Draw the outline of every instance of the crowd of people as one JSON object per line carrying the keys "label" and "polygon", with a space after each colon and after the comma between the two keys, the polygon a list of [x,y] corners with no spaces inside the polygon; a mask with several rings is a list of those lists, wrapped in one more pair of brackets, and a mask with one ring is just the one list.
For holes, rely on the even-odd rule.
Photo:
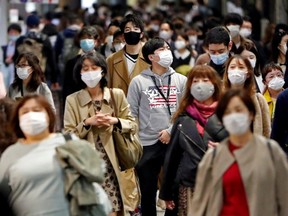
{"label": "crowd of people", "polygon": [[[27,32],[23,33],[19,24],[13,23],[6,30],[10,40],[3,48],[4,77],[0,76],[0,195],[10,215],[87,215],[89,211],[93,215],[125,216],[134,215],[157,216],[157,205],[163,208],[166,216],[211,215],[269,216],[274,215],[287,216],[288,179],[288,127],[286,123],[288,119],[288,53],[288,25],[280,23],[269,28],[264,42],[256,38],[252,20],[242,13],[229,13],[222,18],[214,16],[212,11],[200,5],[183,14],[174,15],[171,10],[156,10],[148,13],[141,9],[112,14],[105,4],[94,15],[80,14],[66,11],[61,14],[49,13],[41,19],[39,14],[31,14],[26,18]],[[117,143],[113,136],[116,131],[139,137],[143,154],[134,168],[121,169],[116,149]]]}

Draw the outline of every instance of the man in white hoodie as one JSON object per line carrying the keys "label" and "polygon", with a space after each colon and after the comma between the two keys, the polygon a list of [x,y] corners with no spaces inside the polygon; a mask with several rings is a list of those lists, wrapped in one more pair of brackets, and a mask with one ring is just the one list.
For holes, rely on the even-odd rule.
{"label": "man in white hoodie", "polygon": [[140,183],[141,195],[141,208],[143,216],[156,216],[156,203],[157,181],[164,160],[166,149],[170,139],[170,132],[172,128],[171,122],[171,118],[178,107],[183,92],[185,87],[186,77],[175,72],[170,66],[173,61],[173,59],[169,44],[163,39],[157,37],[146,42],[142,49],[143,56],[145,61],[152,66],[144,70],[140,74],[133,78],[129,86],[127,98],[130,104],[130,108],[133,116],[139,120],[139,136],[143,146],[144,151],[143,155],[136,168]]}

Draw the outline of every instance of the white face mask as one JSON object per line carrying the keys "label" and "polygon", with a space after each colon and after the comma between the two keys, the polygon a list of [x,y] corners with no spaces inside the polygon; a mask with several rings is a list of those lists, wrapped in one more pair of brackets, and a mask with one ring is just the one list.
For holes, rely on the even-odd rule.
{"label": "white face mask", "polygon": [[241,28],[239,32],[239,33],[242,37],[246,38],[250,36],[252,32],[251,29],[247,28]]}
{"label": "white face mask", "polygon": [[29,71],[30,67],[26,67],[22,68],[18,67],[20,68],[16,68],[16,72],[19,78],[23,80],[27,79],[28,78],[30,74]]}
{"label": "white face mask", "polygon": [[25,135],[30,135],[34,136],[39,134],[44,131],[48,127],[48,123],[46,117],[46,113],[44,112],[35,112],[31,111],[31,112],[26,113],[21,116],[20,116],[19,120],[20,124],[20,127],[22,131]]}
{"label": "white face mask", "polygon": [[271,79],[268,85],[268,87],[276,91],[281,90],[285,83],[284,79],[279,77],[273,77],[275,78]]}
{"label": "white face mask", "polygon": [[167,40],[171,39],[172,35],[170,32],[163,30],[159,32],[159,37],[165,40]]}
{"label": "white face mask", "polygon": [[172,64],[173,60],[172,52],[169,50],[165,50],[160,52],[159,53],[158,55],[160,59],[158,62],[158,64],[165,68],[171,67],[169,66]]}
{"label": "white face mask", "polygon": [[249,61],[253,69],[255,68],[256,64],[256,59],[250,59],[248,58]]}
{"label": "white face mask", "polygon": [[175,41],[175,48],[178,50],[184,48],[185,48],[186,44],[185,41],[180,40],[176,40],[178,41]]}
{"label": "white face mask", "polygon": [[82,73],[81,76],[82,81],[90,88],[93,88],[97,86],[97,85],[100,81],[102,77],[102,70],[96,70],[94,71],[90,71]]}
{"label": "white face mask", "polygon": [[197,82],[199,83],[194,83],[191,85],[190,92],[191,94],[197,101],[202,102],[206,100],[211,97],[214,93],[215,92],[215,88],[213,84],[211,83],[201,82]]}
{"label": "white face mask", "polygon": [[242,135],[246,132],[247,132],[251,123],[251,121],[249,118],[249,114],[245,113],[232,113],[224,116],[222,120],[223,120],[223,124],[228,132],[232,135]]}
{"label": "white face mask", "polygon": [[197,43],[197,35],[190,35],[189,38],[189,43],[192,45],[196,45]]}
{"label": "white face mask", "polygon": [[287,45],[279,45],[284,48],[279,48],[279,49],[282,53],[282,54],[286,55],[287,49]]}
{"label": "white face mask", "polygon": [[228,78],[232,85],[237,84],[239,85],[244,83],[246,79],[247,75],[248,74],[244,71],[236,69],[232,69],[234,70],[228,70]]}
{"label": "white face mask", "polygon": [[217,65],[221,65],[224,64],[229,57],[229,54],[226,52],[224,52],[224,53],[216,55],[212,54],[210,54],[210,57],[213,63]]}
{"label": "white face mask", "polygon": [[118,44],[114,44],[114,47],[116,52],[122,49],[125,45],[125,43],[116,43]]}
{"label": "white face mask", "polygon": [[111,47],[112,47],[113,37],[113,35],[110,35],[106,37],[106,41],[108,46]]}
{"label": "white face mask", "polygon": [[240,29],[240,25],[229,25],[231,26],[227,26],[227,27],[230,32],[232,38],[237,37],[235,36],[239,35]]}

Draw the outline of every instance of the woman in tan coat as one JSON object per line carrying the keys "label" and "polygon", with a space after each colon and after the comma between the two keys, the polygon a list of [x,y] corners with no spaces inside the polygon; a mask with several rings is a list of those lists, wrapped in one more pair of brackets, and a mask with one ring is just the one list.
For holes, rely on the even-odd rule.
{"label": "woman in tan coat", "polygon": [[230,89],[220,100],[216,110],[216,114],[223,124],[229,133],[229,137],[223,141],[215,148],[208,151],[199,165],[196,181],[196,186],[191,207],[188,211],[188,215],[199,216],[230,216],[234,215],[249,216],[288,216],[288,166],[286,156],[277,143],[262,136],[252,132],[251,127],[256,112],[253,100],[246,91],[239,89]]}
{"label": "woman in tan coat", "polygon": [[73,132],[81,138],[89,141],[97,150],[101,152],[103,158],[106,163],[106,168],[105,181],[102,186],[108,195],[111,201],[113,209],[111,216],[124,215],[126,210],[133,211],[137,205],[139,201],[138,185],[135,176],[134,170],[132,169],[121,172],[119,166],[115,151],[112,135],[113,128],[117,127],[124,132],[137,133],[137,124],[131,114],[127,100],[122,90],[118,89],[113,89],[113,93],[116,101],[121,101],[120,107],[118,104],[119,115],[118,118],[112,116],[113,110],[110,101],[111,96],[107,84],[105,77],[107,73],[107,65],[103,56],[95,52],[90,52],[82,56],[77,63],[74,72],[74,77],[82,86],[82,90],[67,96],[64,115],[64,130],[68,132]]}
{"label": "woman in tan coat", "polygon": [[229,91],[234,88],[238,88],[247,90],[253,101],[256,110],[255,117],[252,122],[253,126],[253,132],[256,134],[262,135],[266,137],[270,137],[271,129],[271,122],[269,112],[269,108],[265,99],[261,93],[257,93],[256,91],[253,68],[249,60],[243,57],[238,55],[233,55],[227,62],[225,70],[223,77],[223,80],[225,91]]}

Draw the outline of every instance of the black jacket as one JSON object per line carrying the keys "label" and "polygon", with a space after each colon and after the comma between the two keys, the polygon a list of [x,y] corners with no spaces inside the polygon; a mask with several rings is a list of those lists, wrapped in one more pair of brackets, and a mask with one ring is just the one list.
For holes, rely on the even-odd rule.
{"label": "black jacket", "polygon": [[202,138],[196,127],[196,123],[194,119],[186,113],[178,117],[178,118],[174,124],[171,134],[171,140],[168,146],[166,153],[163,169],[163,181],[161,187],[160,194],[160,198],[164,200],[172,200],[173,195],[172,188],[175,183],[180,184],[187,187],[194,187],[196,178],[196,174],[198,165],[205,153],[208,147],[208,141],[219,142],[228,136],[227,132],[216,116],[217,115],[212,115],[208,120],[204,129],[204,135]]}

